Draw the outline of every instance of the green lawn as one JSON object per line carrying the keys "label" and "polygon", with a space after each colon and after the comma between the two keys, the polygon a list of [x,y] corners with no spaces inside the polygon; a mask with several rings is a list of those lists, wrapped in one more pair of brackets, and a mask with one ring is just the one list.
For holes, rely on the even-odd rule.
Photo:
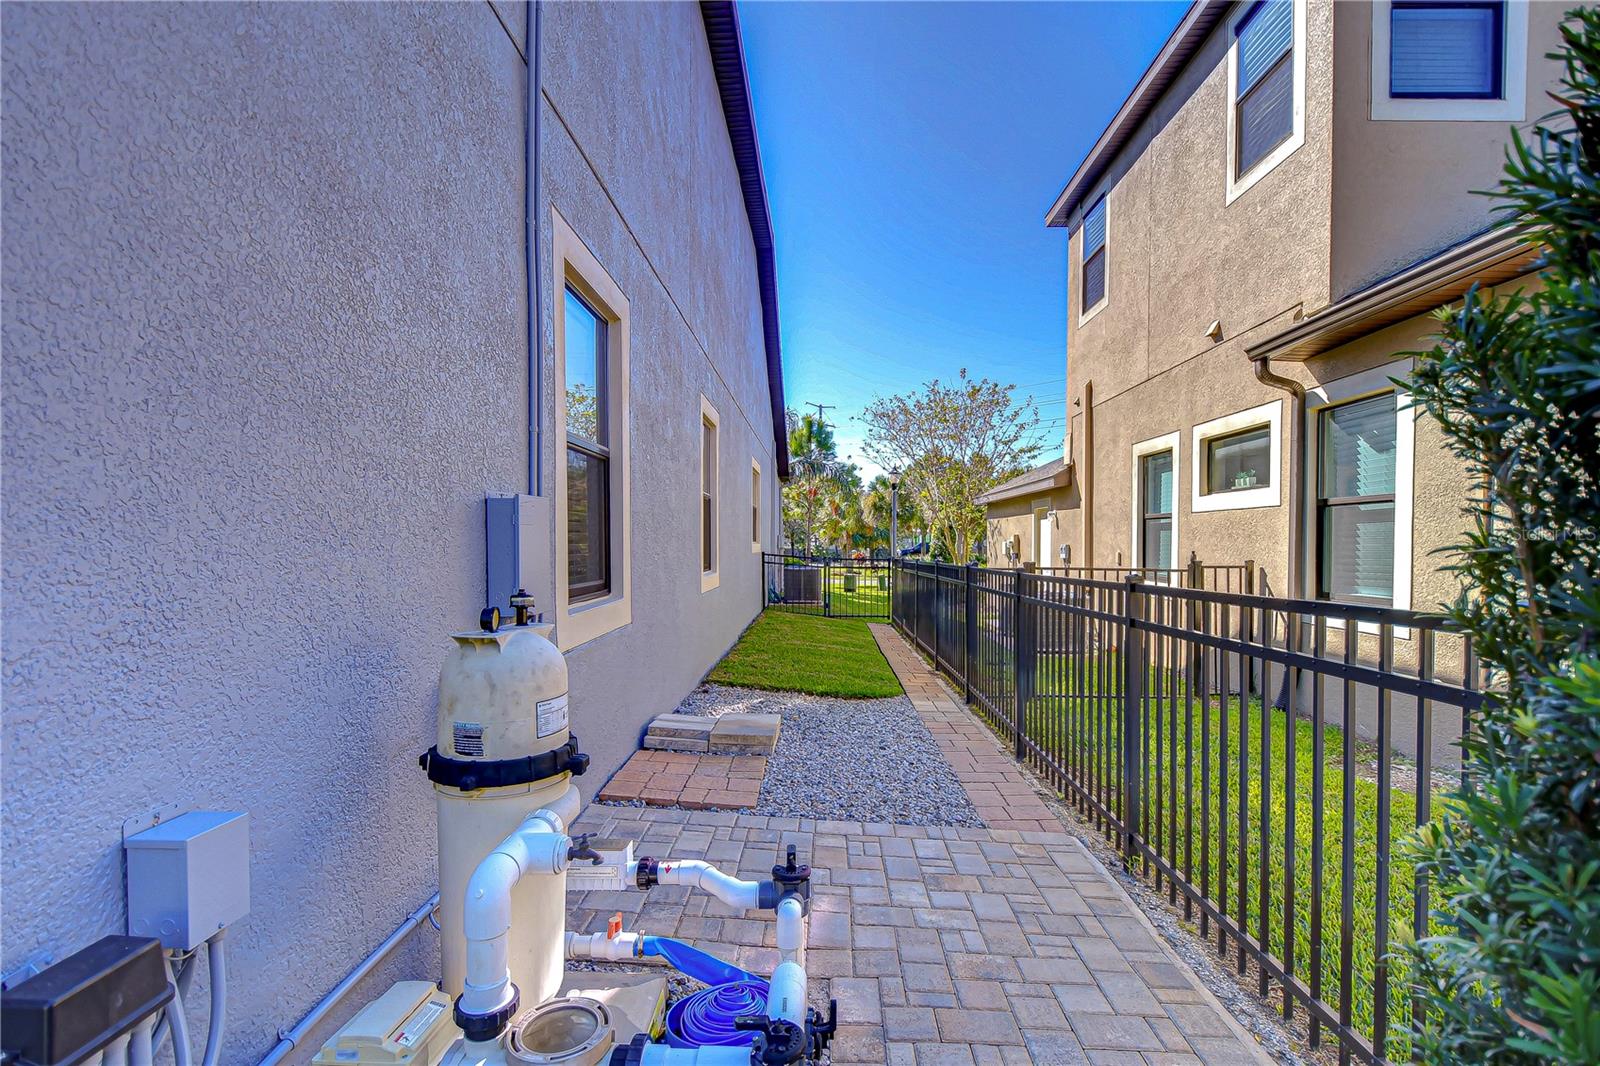
{"label": "green lawn", "polygon": [[[829,565],[827,586],[820,590],[826,600],[826,609],[823,602],[780,601],[782,611],[818,615],[829,614],[835,617],[861,617],[888,620],[890,604],[890,573],[882,568],[849,569],[847,563],[834,563]],[[778,590],[779,578],[775,568],[769,568],[769,598]]]}
{"label": "green lawn", "polygon": [[876,644],[865,620],[837,619],[767,610],[749,627],[732,650],[712,671],[707,680],[722,684],[850,698],[886,698],[900,695],[903,689]]}

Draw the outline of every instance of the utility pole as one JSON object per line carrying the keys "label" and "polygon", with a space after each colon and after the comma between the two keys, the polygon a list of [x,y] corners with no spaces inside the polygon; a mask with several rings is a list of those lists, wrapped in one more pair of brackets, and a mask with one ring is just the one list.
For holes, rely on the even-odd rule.
{"label": "utility pole", "polygon": [[804,406],[810,406],[816,408],[818,422],[822,427],[827,427],[824,413],[826,409],[833,409],[837,405],[828,405],[812,402],[807,402]]}

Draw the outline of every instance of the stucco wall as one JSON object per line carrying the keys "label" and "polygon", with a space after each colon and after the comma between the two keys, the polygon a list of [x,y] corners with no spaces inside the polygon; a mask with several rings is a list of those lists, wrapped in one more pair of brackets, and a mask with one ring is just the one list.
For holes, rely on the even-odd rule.
{"label": "stucco wall", "polygon": [[[995,568],[1009,565],[1003,546],[1013,535],[1020,538],[1021,552],[1018,562],[1047,566],[1061,566],[1057,551],[1061,545],[1071,543],[1071,536],[1076,523],[1077,494],[1072,488],[1062,488],[1029,496],[1003,500],[986,506],[986,527],[987,565]],[[1037,557],[1039,509],[1054,511],[1049,519],[1051,558],[1043,560]]]}
{"label": "stucco wall", "polygon": [[[1504,119],[1483,121],[1400,121],[1372,119],[1372,6],[1367,3],[1337,3],[1334,24],[1338,74],[1334,104],[1334,168],[1332,286],[1336,298],[1484,229],[1490,221],[1490,201],[1476,192],[1498,185],[1513,123]],[[1554,107],[1546,93],[1557,88],[1561,67],[1545,56],[1559,44],[1559,25],[1569,5],[1551,0],[1534,0],[1528,4],[1525,113],[1518,125],[1525,129]]]}
{"label": "stucco wall", "polygon": [[[450,633],[473,622],[483,593],[482,495],[526,489],[527,376],[523,190],[525,63],[490,5],[42,6],[9,5],[4,24],[4,672],[3,965],[42,947],[60,957],[123,925],[121,822],[163,803],[252,814],[253,911],[232,931],[228,1063],[252,1062],[435,888],[433,796],[414,759],[433,740],[437,669]],[[572,653],[572,724],[595,759],[589,793],[632,746],[644,721],[686,693],[757,610],[759,577],[748,534],[751,454],[764,468],[768,538],[776,495],[753,252],[698,13],[692,5],[546,6],[545,205],[558,207],[628,293],[633,317],[633,624]],[[722,413],[723,584],[702,596],[698,558],[699,394]],[[398,977],[436,974],[437,940],[424,927],[335,1019]],[[499,9],[518,41],[522,5]]]}

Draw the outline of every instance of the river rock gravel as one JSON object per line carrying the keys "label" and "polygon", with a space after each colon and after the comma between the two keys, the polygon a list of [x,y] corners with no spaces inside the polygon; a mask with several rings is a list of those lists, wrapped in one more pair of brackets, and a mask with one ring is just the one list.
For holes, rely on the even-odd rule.
{"label": "river rock gravel", "polygon": [[679,705],[677,713],[711,715],[739,712],[779,714],[783,720],[776,751],[770,758],[755,815],[906,824],[981,827],[985,825],[910,702],[904,696],[885,699],[845,699],[708,684],[696,689]]}

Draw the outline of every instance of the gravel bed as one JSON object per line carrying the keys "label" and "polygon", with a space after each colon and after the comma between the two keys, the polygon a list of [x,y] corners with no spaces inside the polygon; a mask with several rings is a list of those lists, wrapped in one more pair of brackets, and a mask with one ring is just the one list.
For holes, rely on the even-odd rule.
{"label": "gravel bed", "polygon": [[742,712],[780,714],[782,725],[776,752],[770,757],[755,815],[909,824],[978,827],[985,825],[910,702],[904,696],[885,699],[854,700],[708,684],[696,689],[678,706],[678,713],[708,715]]}

